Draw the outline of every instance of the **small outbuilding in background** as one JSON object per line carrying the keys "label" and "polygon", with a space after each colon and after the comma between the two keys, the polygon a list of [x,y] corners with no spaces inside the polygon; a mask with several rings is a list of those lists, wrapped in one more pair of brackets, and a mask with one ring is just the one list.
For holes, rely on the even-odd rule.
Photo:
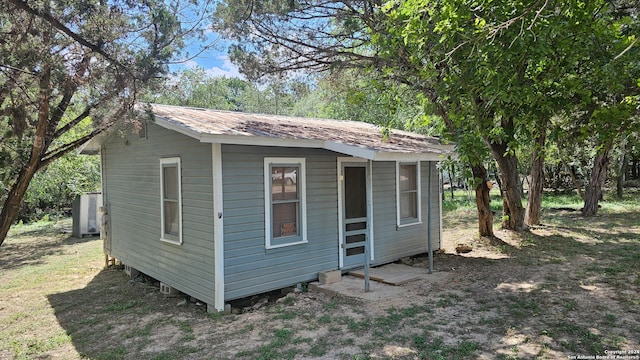
{"label": "small outbuilding in background", "polygon": [[85,235],[99,235],[102,215],[99,210],[102,206],[102,194],[98,192],[96,193],[89,193],[80,195],[74,200],[72,210],[72,217],[73,221],[72,228],[72,233],[74,237],[81,237]]}

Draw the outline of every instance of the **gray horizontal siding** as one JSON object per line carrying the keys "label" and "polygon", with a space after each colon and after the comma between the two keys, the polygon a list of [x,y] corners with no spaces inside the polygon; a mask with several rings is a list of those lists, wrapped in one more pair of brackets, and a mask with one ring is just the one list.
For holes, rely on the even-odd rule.
{"label": "gray horizontal siding", "polygon": [[[382,264],[394,261],[403,257],[422,253],[427,251],[427,229],[431,231],[433,250],[438,249],[440,245],[438,194],[439,189],[438,174],[435,167],[435,162],[421,162],[421,199],[422,223],[403,227],[396,227],[396,162],[373,162],[373,170],[374,220],[373,224],[374,238],[374,264]],[[432,208],[431,227],[427,222],[427,217],[429,204],[428,189],[429,183],[429,166],[432,166],[432,178],[431,185],[432,193],[431,200]]]}
{"label": "gray horizontal siding", "polygon": [[[148,139],[141,140],[135,135],[129,135],[126,139],[115,136],[104,145],[105,199],[110,211],[110,223],[112,243],[112,255],[127,264],[179,290],[208,303],[214,303],[213,210],[211,145],[201,143],[196,140],[150,123],[147,128]],[[183,245],[174,245],[160,241],[160,196],[159,161],[161,157],[181,157],[183,217]]]}
{"label": "gray horizontal siding", "polygon": [[[316,279],[318,272],[338,267],[338,241],[336,153],[323,150],[222,145],[223,167],[225,266],[225,301]],[[154,125],[148,125],[149,139],[140,140],[130,135],[127,146],[124,139],[114,138],[106,144],[104,151],[105,167],[105,196],[111,217],[112,255],[126,263],[175,288],[209,303],[214,303],[213,222],[211,146]],[[387,263],[402,257],[426,251],[428,164],[433,165],[432,198],[433,207],[431,232],[435,249],[439,248],[438,185],[434,163],[422,162],[422,224],[396,229],[395,162],[375,162],[373,169],[375,264]],[[308,243],[275,249],[266,250],[264,235],[264,157],[306,157],[307,189],[307,227]],[[178,156],[182,159],[183,241],[182,247],[159,241],[160,228],[159,158]]]}
{"label": "gray horizontal siding", "polygon": [[[223,167],[225,262],[225,298],[229,300],[284,287],[300,282],[316,279],[319,271],[338,267],[338,238],[336,153],[322,150],[222,145]],[[306,157],[307,223],[308,243],[275,249],[266,250],[264,234],[264,157]]]}

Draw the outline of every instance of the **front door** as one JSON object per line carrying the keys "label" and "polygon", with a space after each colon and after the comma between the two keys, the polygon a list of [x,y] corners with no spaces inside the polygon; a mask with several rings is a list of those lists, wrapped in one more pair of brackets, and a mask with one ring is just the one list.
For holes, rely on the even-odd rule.
{"label": "front door", "polygon": [[343,164],[342,169],[343,178],[342,187],[343,205],[342,218],[342,231],[341,248],[343,259],[343,268],[352,268],[364,265],[365,242],[368,235],[367,202],[367,190],[366,163],[360,164]]}

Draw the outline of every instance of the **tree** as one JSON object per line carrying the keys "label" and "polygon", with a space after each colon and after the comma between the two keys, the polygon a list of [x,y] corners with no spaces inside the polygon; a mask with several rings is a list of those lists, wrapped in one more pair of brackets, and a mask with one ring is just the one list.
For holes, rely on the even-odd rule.
{"label": "tree", "polygon": [[633,153],[634,149],[640,142],[639,132],[632,132],[628,135],[621,138],[617,151],[617,165],[615,173],[616,185],[616,194],[619,199],[623,198],[624,187],[626,186],[626,182],[631,178],[630,169],[630,165],[633,166],[632,159],[633,161]]}
{"label": "tree", "polygon": [[637,112],[638,99],[625,102],[614,104],[610,107],[599,108],[592,116],[599,125],[596,131],[595,137],[596,147],[596,155],[594,158],[590,178],[585,190],[584,205],[581,212],[585,216],[592,216],[596,215],[599,207],[599,201],[602,197],[608,168],[611,158],[611,153],[618,138],[622,135],[628,134],[629,127],[638,128],[640,125],[633,113]]}
{"label": "tree", "polygon": [[589,180],[585,188],[582,215],[587,216],[596,215],[602,195],[611,153],[615,145],[619,140],[640,129],[640,48],[637,44],[637,35],[640,30],[637,7],[632,6],[623,1],[602,4],[598,12],[594,13],[593,20],[589,24],[590,33],[576,40],[575,52],[580,55],[574,71],[575,75],[566,84],[578,90],[563,114],[563,118],[570,122],[564,125],[570,130],[567,135],[577,138],[578,142],[590,142],[595,152]]}
{"label": "tree", "polygon": [[[442,117],[451,137],[463,130],[475,131],[482,139],[498,164],[502,177],[504,228],[518,230],[525,229],[516,152],[522,141],[534,139],[524,133],[536,134],[537,142],[543,143],[549,118],[569,106],[576,111],[583,112],[593,99],[580,85],[586,83],[590,72],[586,71],[594,57],[590,50],[611,43],[611,50],[630,60],[629,48],[635,51],[633,37],[624,34],[631,17],[620,18],[616,14],[623,2],[573,0],[569,1],[521,2],[509,0],[470,3],[464,0],[411,0],[382,2],[376,1],[274,1],[267,5],[252,1],[229,0],[218,8],[217,28],[243,44],[234,45],[231,54],[243,72],[252,76],[271,72],[308,70],[317,71],[336,71],[346,68],[368,69],[414,88],[432,103],[434,113]],[[614,59],[610,52],[596,52],[600,63]],[[533,206],[531,219],[539,218],[539,206]],[[544,167],[539,164],[531,168],[540,171]],[[539,199],[541,190],[530,194]]]}
{"label": "tree", "polygon": [[[19,210],[26,191],[36,172],[111,127],[115,122],[129,120],[138,95],[167,71],[167,64],[184,44],[185,36],[202,29],[204,23],[196,20],[183,25],[177,15],[186,9],[179,1],[149,0],[141,3],[122,0],[91,2],[73,0],[51,1],[8,0],[0,3],[0,127],[2,134],[0,146],[1,178],[3,186],[0,195],[3,206],[0,215],[0,246],[4,241],[7,233]],[[86,131],[78,131],[75,137],[68,137],[85,119],[91,119],[93,125]]]}
{"label": "tree", "polygon": [[529,190],[529,195],[525,211],[525,218],[524,220],[527,225],[536,225],[540,223],[542,204],[542,197],[544,186],[544,165],[546,154],[547,122],[539,121],[536,129],[535,140],[533,143],[533,150],[531,156],[531,164]]}
{"label": "tree", "polygon": [[24,197],[24,205],[17,218],[26,222],[40,219],[44,216],[62,214],[71,209],[74,199],[79,195],[100,190],[101,179],[100,174],[100,157],[96,155],[82,155],[70,152],[50,164],[36,173],[33,178]]}
{"label": "tree", "polygon": [[627,140],[625,137],[621,142],[619,148],[620,153],[618,157],[618,162],[616,170],[616,194],[619,200],[623,198],[625,181],[626,181],[626,173],[628,168],[628,164],[629,160],[627,156],[626,151]]}
{"label": "tree", "polygon": [[215,77],[208,75],[202,67],[191,68],[180,72],[174,77],[167,79],[159,89],[153,93],[145,96],[144,101],[164,104],[207,108],[221,110],[271,114],[283,114],[288,115],[294,112],[295,103],[310,92],[308,83],[295,79],[273,79],[259,86],[249,81],[237,78]]}
{"label": "tree", "polygon": [[[99,155],[81,155],[72,151],[43,167],[33,177],[25,194],[22,209],[17,218],[24,221],[38,220],[47,215],[59,214],[71,208],[74,200],[77,196],[85,193],[99,191],[101,186],[100,159]],[[86,119],[60,138],[60,142],[67,142],[76,138],[90,130],[92,126],[91,119]]]}
{"label": "tree", "polygon": [[464,129],[464,122],[458,129],[454,127],[451,118],[444,122],[442,117],[432,115],[434,111],[434,105],[413,87],[374,73],[363,74],[355,69],[345,69],[338,74],[325,76],[316,90],[322,94],[321,101],[326,102],[314,116],[363,121],[377,124],[389,128],[398,128],[430,135],[444,134],[449,139],[455,141],[458,145],[459,161],[470,168],[476,196],[476,203],[478,211],[478,226],[479,236],[493,238],[493,213],[490,207],[490,190],[488,186],[489,176],[485,164],[490,156],[482,141],[472,129]]}
{"label": "tree", "polygon": [[[375,74],[367,74],[351,69],[332,74],[326,74],[318,77],[315,87],[307,92],[308,100],[303,97],[298,101],[300,109],[306,107],[306,111],[299,111],[300,116],[362,121],[375,124],[385,127],[412,131],[428,135],[434,135],[442,132],[443,125],[439,118],[432,116],[419,98],[415,89],[404,84],[388,80]],[[308,106],[309,102],[313,102],[313,106]]]}
{"label": "tree", "polygon": [[[575,113],[585,112],[592,103],[592,96],[602,97],[609,96],[611,88],[605,86],[591,87],[594,94],[588,94],[583,85],[592,80],[593,68],[600,69],[614,59],[613,51],[622,51],[628,44],[629,39],[620,28],[629,18],[618,21],[616,5],[609,2],[555,1],[524,3],[512,1],[498,1],[471,7],[464,1],[440,1],[417,0],[394,3],[387,10],[394,22],[403,24],[400,31],[406,43],[411,45],[408,55],[417,68],[423,63],[438,81],[434,89],[439,96],[447,96],[450,104],[457,102],[455,108],[470,111],[477,122],[477,129],[484,139],[498,164],[502,177],[504,200],[503,227],[516,230],[524,227],[524,214],[519,193],[517,148],[524,142],[535,140],[536,144],[532,168],[532,190],[529,195],[528,223],[538,222],[542,190],[541,182],[544,157],[536,153],[543,152],[548,122],[551,116],[568,108]],[[612,77],[611,83],[620,84],[620,78]],[[599,49],[610,45],[611,51],[605,52]],[[426,40],[435,35],[438,42]]]}
{"label": "tree", "polygon": [[145,100],[156,103],[172,105],[211,108],[220,110],[239,111],[246,111],[247,105],[244,99],[247,97],[246,93],[252,91],[258,91],[252,85],[244,80],[236,78],[216,77],[210,77],[202,67],[196,67],[191,69],[187,69],[180,72],[173,77],[168,79],[163,83],[162,87],[153,93],[146,96]]}
{"label": "tree", "polygon": [[[322,2],[304,1],[294,2],[282,0],[267,2],[231,0],[220,4],[217,8],[214,29],[235,41],[230,50],[231,60],[240,65],[240,70],[251,80],[266,74],[286,72],[309,71],[335,73],[350,69],[357,71],[369,70],[385,80],[404,85],[418,93],[420,102],[427,103],[431,111],[443,119],[449,136],[454,139],[464,133],[465,127],[455,127],[448,112],[446,102],[435,99],[433,88],[423,79],[421,71],[391,50],[405,43],[400,35],[395,34],[389,46],[380,46],[381,38],[389,35],[388,15],[381,11],[381,1],[330,1]],[[475,198],[484,203],[478,205],[481,223],[479,228],[481,236],[493,236],[491,212],[488,201],[489,190],[486,184],[486,167],[474,159],[475,176],[480,179],[477,190],[483,192]],[[478,142],[474,139],[469,147],[477,149]]]}

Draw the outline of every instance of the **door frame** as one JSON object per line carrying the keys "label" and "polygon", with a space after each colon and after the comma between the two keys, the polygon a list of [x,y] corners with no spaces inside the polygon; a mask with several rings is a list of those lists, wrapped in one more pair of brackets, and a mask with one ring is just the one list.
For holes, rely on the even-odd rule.
{"label": "door frame", "polygon": [[374,242],[373,219],[372,171],[372,161],[363,158],[347,157],[337,157],[337,165],[338,205],[338,229],[339,239],[338,243],[339,265],[340,269],[344,268],[344,253],[343,244],[345,240],[344,235],[344,182],[343,165],[351,163],[356,164],[360,166],[364,165],[367,176],[366,177],[367,210],[368,218],[367,222],[369,245],[370,243],[370,261],[374,261]]}

